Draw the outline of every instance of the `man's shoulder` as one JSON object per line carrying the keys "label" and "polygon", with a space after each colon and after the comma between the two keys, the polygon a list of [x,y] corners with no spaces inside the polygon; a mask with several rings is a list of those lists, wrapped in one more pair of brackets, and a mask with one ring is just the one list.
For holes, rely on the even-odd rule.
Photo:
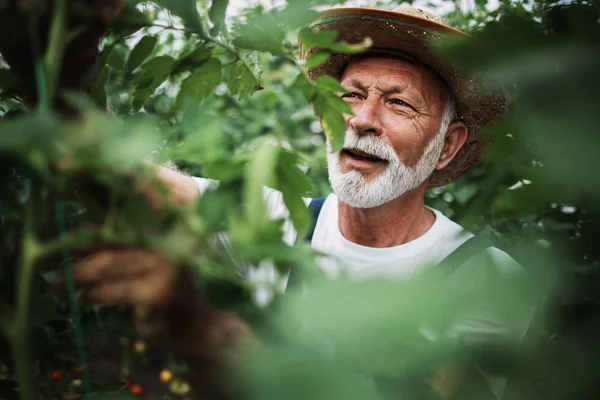
{"label": "man's shoulder", "polygon": [[[475,268],[481,269],[481,265],[485,264],[492,266],[500,272],[509,274],[521,271],[522,267],[505,251],[497,247],[493,244],[483,241],[484,246],[479,246],[478,251],[469,258],[456,272],[460,274]],[[431,209],[436,215],[436,223],[438,223],[440,231],[442,231],[441,235],[448,246],[452,249],[449,254],[455,251],[462,245],[470,239],[476,238],[474,234],[466,229],[456,222],[447,217],[439,211],[432,208]]]}
{"label": "man's shoulder", "polygon": [[448,217],[438,210],[430,207],[427,207],[435,214],[436,218],[433,228],[437,228],[447,233],[448,234],[457,236],[461,242],[464,241],[473,236],[474,235],[459,224]]}

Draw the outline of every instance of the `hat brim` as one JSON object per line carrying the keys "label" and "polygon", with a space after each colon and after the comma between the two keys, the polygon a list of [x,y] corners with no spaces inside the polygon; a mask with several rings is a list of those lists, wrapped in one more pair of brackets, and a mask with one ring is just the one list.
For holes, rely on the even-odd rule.
{"label": "hat brim", "polygon": [[[459,68],[436,53],[431,47],[431,42],[447,36],[467,36],[465,33],[435,21],[405,13],[365,8],[338,8],[325,11],[318,20],[312,23],[309,27],[316,31],[333,30],[338,32],[338,40],[353,44],[364,42],[369,37],[373,43],[371,51],[395,52],[408,54],[434,71],[446,82],[455,95],[459,117],[469,127],[469,134],[465,143],[448,166],[441,170],[435,170],[427,183],[430,188],[448,184],[478,165],[481,161],[485,141],[478,135],[484,127],[503,118],[505,107],[505,97],[498,84],[468,71]],[[335,53],[323,64],[308,70],[307,75],[312,81],[323,75],[328,75],[340,79],[346,66],[355,55]],[[305,48],[300,41],[300,57],[304,59],[319,49]]]}

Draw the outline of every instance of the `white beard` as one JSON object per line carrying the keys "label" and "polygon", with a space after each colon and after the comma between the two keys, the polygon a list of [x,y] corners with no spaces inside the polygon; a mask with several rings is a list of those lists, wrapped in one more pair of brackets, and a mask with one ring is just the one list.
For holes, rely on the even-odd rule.
{"label": "white beard", "polygon": [[354,148],[388,161],[385,170],[369,183],[360,172],[353,170],[343,173],[341,168],[340,157],[340,151],[333,153],[329,151],[331,143],[327,142],[327,156],[329,180],[334,192],[341,201],[354,208],[374,208],[393,200],[422,184],[433,172],[444,145],[446,129],[441,129],[429,143],[417,163],[414,167],[407,167],[401,162],[393,148],[377,137],[369,134],[360,136],[353,130],[347,130],[343,148]]}

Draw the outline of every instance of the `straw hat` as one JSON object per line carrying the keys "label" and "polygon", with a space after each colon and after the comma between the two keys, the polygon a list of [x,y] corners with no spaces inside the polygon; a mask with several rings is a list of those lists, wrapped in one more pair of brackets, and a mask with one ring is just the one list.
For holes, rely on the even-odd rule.
{"label": "straw hat", "polygon": [[[433,173],[429,181],[429,188],[441,186],[453,181],[475,167],[481,161],[484,143],[479,134],[485,126],[502,118],[505,107],[505,98],[498,85],[459,68],[436,55],[430,48],[431,41],[448,36],[469,36],[464,33],[442,23],[437,16],[417,8],[406,8],[392,11],[364,8],[339,8],[324,11],[319,19],[309,25],[314,31],[333,30],[339,32],[338,40],[353,44],[362,42],[369,37],[373,44],[369,51],[382,51],[386,53],[404,53],[428,66],[446,81],[456,98],[459,118],[465,122],[469,129],[469,135],[464,145],[450,164],[443,169]],[[327,62],[306,72],[312,81],[323,75],[329,75],[339,79],[344,69],[353,56],[344,54],[333,53]],[[304,59],[319,49],[305,48],[300,41],[300,56]]]}

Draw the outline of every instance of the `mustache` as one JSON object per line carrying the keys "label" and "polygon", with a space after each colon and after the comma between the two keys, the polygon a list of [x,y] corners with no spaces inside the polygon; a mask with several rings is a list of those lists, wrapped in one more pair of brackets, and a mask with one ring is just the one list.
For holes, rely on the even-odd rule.
{"label": "mustache", "polygon": [[398,156],[392,147],[376,136],[370,135],[359,135],[353,130],[348,130],[345,135],[343,147],[345,149],[352,149],[359,150],[365,153],[387,161],[397,160]]}

